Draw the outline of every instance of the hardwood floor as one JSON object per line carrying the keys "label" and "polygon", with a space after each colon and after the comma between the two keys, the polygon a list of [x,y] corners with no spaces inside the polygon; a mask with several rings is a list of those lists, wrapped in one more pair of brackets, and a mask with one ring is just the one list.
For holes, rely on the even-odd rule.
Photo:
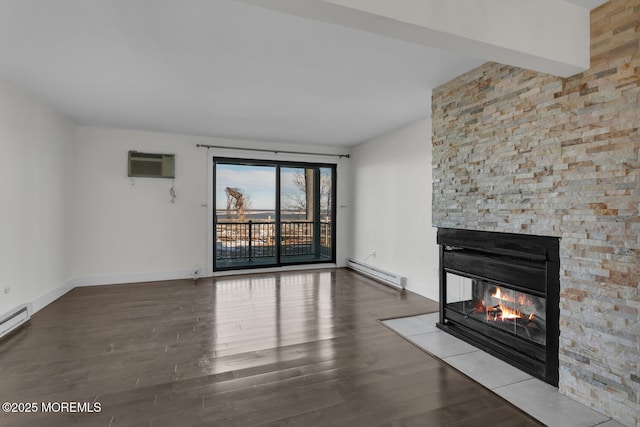
{"label": "hardwood floor", "polygon": [[[0,413],[0,426],[254,426],[535,426],[540,424],[476,383],[404,340],[377,320],[437,311],[437,303],[411,293],[402,294],[350,271],[339,269],[207,279],[77,288],[36,314],[28,326],[0,342],[0,402],[36,402],[39,413]],[[101,405],[100,413],[42,413],[42,402],[71,402]]]}

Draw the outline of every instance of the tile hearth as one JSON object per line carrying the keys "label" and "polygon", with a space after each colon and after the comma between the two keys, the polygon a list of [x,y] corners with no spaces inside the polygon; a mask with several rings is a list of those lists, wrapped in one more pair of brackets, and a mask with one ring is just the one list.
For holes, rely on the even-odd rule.
{"label": "tile hearth", "polygon": [[438,312],[416,316],[386,320],[381,322],[409,341],[448,364],[492,391],[522,410],[550,427],[623,427],[619,423],[563,395],[554,387],[453,336],[438,329],[435,325],[438,320]]}

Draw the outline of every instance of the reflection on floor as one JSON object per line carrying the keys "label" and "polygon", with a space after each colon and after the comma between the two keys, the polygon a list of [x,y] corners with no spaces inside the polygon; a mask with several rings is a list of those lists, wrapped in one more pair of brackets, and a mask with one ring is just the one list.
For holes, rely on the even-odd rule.
{"label": "reflection on floor", "polygon": [[438,312],[424,315],[385,320],[383,323],[422,349],[432,354],[497,394],[545,424],[552,427],[623,427],[619,423],[559,393],[557,389],[449,334],[442,331],[435,326],[438,320]]}
{"label": "reflection on floor", "polygon": [[[222,258],[216,260],[216,269],[221,270],[226,270],[247,268],[264,267],[277,266],[277,258],[274,256],[270,257],[266,256],[265,257],[241,258]],[[332,262],[332,257],[323,255],[317,256],[312,254],[308,255],[281,255],[281,265],[306,264],[315,264],[328,263]],[[323,268],[322,266],[318,266],[318,268]]]}
{"label": "reflection on floor", "polygon": [[34,315],[29,325],[0,343],[0,402],[100,402],[100,413],[0,413],[0,426],[80,426],[84,427],[155,426],[346,426],[388,427],[397,426],[484,426],[486,420],[507,419],[491,424],[503,427],[533,427],[541,424],[493,393],[423,351],[380,323],[379,319],[408,316],[435,311],[438,303],[408,292],[403,294],[344,268],[312,271],[247,275],[230,277],[77,288]]}

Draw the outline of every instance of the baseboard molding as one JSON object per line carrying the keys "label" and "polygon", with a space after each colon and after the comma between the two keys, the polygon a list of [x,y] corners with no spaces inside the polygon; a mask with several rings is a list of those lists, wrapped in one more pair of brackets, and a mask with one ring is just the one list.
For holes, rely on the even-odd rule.
{"label": "baseboard molding", "polygon": [[0,342],[6,337],[21,327],[29,321],[33,311],[31,304],[22,304],[0,315]]}
{"label": "baseboard molding", "polygon": [[151,281],[172,280],[180,279],[192,278],[192,271],[181,271],[153,273],[139,273],[115,275],[95,276],[80,277],[68,280],[61,285],[45,293],[28,303],[29,307],[29,313],[34,314],[64,295],[72,290],[76,287],[105,285],[113,284],[132,283]]}
{"label": "baseboard molding", "polygon": [[406,286],[407,277],[389,271],[376,266],[358,261],[350,257],[347,261],[347,268],[351,269],[362,275],[366,276],[393,288],[404,290]]}
{"label": "baseboard molding", "polygon": [[128,273],[115,275],[93,276],[82,276],[74,279],[75,286],[79,287],[98,286],[117,284],[135,283],[172,280],[189,279],[193,278],[191,270],[177,270],[179,271],[160,272]]}
{"label": "baseboard molding", "polygon": [[56,300],[70,291],[75,288],[75,283],[74,279],[68,280],[58,287],[42,295],[31,302],[31,306],[32,312],[30,313],[35,313],[42,309]]}

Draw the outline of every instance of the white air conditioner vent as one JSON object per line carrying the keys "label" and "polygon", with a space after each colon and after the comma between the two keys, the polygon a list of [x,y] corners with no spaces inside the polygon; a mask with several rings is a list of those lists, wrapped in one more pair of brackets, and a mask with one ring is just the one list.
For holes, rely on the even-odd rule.
{"label": "white air conditioner vent", "polygon": [[128,176],[132,177],[167,178],[171,179],[175,178],[175,154],[169,154],[142,153],[135,151],[128,151]]}

